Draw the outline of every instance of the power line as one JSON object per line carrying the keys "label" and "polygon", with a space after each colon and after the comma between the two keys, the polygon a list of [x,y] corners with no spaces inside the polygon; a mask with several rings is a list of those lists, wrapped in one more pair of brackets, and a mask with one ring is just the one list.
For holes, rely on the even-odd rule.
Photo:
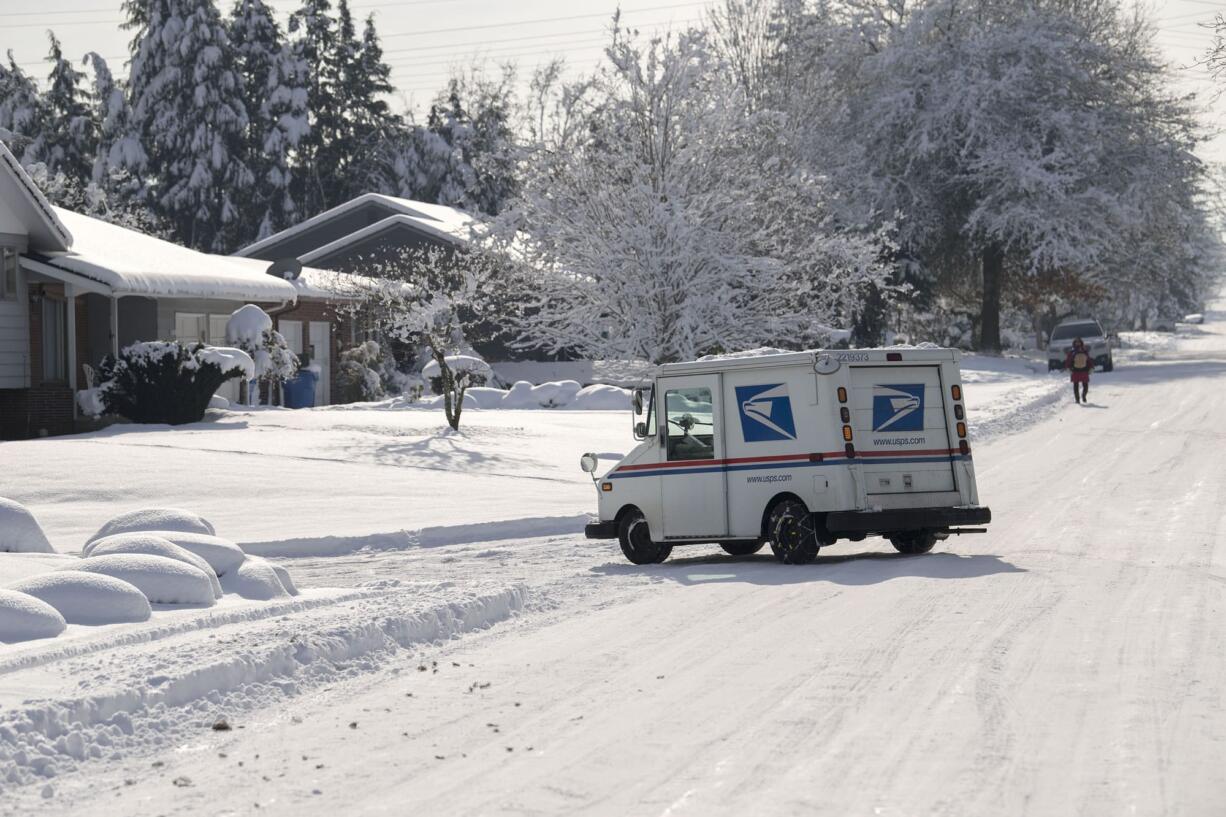
{"label": "power line", "polygon": [[[544,23],[596,18],[613,16],[608,12],[586,14],[493,23],[471,26],[467,26],[399,33],[384,36],[382,39],[386,40],[395,37],[406,37],[423,36],[434,34],[528,25]],[[643,7],[635,9],[621,9],[622,13],[629,14],[650,11],[667,10],[700,6],[710,6],[710,0],[701,0],[697,2],[692,2],[650,7]]]}

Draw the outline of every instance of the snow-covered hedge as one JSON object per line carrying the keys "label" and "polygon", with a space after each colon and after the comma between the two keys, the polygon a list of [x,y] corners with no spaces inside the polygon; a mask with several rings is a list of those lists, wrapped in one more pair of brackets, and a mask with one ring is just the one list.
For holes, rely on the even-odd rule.
{"label": "snow-covered hedge", "polygon": [[177,604],[187,604],[212,606],[216,600],[212,584],[205,572],[182,562],[161,556],[137,554],[114,554],[83,559],[80,565],[73,566],[72,570],[111,576],[137,587],[152,603]]}
{"label": "snow-covered hedge", "polygon": [[[519,381],[508,390],[485,387],[475,387],[467,390],[464,400],[465,408],[492,409],[558,409],[581,410],[628,410],[631,405],[631,391],[608,385],[595,385],[583,387],[576,381],[565,380],[534,385],[526,381]],[[420,404],[426,407],[435,407],[441,400],[441,396]]]}
{"label": "snow-covered hedge", "polygon": [[213,395],[224,382],[232,378],[250,376],[254,371],[254,362],[242,350],[196,344],[188,345],[175,341],[154,341],[137,343],[124,348],[117,359],[108,357],[99,368],[99,386],[78,398],[81,406],[91,413],[103,412],[120,415],[136,423],[165,423],[173,425],[196,422],[202,419]]}
{"label": "snow-covered hedge", "polygon": [[148,621],[152,613],[149,601],[137,587],[125,581],[110,576],[74,570],[66,570],[32,576],[9,585],[9,589],[30,595],[48,604],[57,610],[68,624],[99,625]]}

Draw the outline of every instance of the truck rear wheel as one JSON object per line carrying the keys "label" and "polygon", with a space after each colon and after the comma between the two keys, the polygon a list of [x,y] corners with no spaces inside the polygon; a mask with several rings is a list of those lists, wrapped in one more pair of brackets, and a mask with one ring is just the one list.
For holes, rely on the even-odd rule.
{"label": "truck rear wheel", "polygon": [[803,503],[794,499],[785,499],[772,508],[767,524],[767,536],[774,554],[778,560],[784,563],[797,565],[810,563],[815,559],[822,544],[814,518]]}
{"label": "truck rear wheel", "polygon": [[663,562],[670,556],[672,548],[669,544],[652,542],[647,522],[641,510],[633,509],[624,514],[619,522],[618,535],[620,546],[627,559],[637,565],[642,565]]}
{"label": "truck rear wheel", "polygon": [[734,556],[744,556],[756,553],[765,545],[765,541],[755,541],[751,542],[742,542],[722,543],[721,548],[728,554]]}
{"label": "truck rear wheel", "polygon": [[937,540],[937,534],[927,531],[910,531],[896,534],[890,537],[891,544],[902,554],[915,555],[926,553],[932,550]]}

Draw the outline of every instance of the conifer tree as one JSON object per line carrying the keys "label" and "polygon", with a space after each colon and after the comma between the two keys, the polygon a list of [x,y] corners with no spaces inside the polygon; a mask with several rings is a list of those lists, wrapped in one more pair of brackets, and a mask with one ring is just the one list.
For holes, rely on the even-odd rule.
{"label": "conifer tree", "polygon": [[60,42],[53,32],[48,31],[50,48],[47,60],[52,65],[47,91],[44,96],[47,136],[42,158],[51,174],[61,173],[81,186],[87,184],[90,178],[98,139],[96,124],[87,103],[87,92],[81,87],[86,75],[75,68],[72,62],[64,58]]}
{"label": "conifer tree", "polygon": [[41,153],[45,144],[40,124],[45,121],[44,100],[32,78],[23,71],[9,50],[7,67],[0,65],[0,137],[24,166],[41,160]]}

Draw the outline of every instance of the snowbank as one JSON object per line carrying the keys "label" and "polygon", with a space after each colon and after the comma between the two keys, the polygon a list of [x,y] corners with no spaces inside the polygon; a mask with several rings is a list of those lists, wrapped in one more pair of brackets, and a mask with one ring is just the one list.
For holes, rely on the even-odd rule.
{"label": "snowbank", "polygon": [[[464,407],[484,410],[511,409],[627,410],[631,404],[631,391],[613,386],[597,385],[582,387],[577,381],[567,380],[534,385],[526,381],[516,382],[509,391],[490,387],[473,387],[465,391]],[[442,396],[421,401],[417,406],[435,408],[442,405]]]}
{"label": "snowbank", "polygon": [[0,642],[11,643],[29,640],[56,637],[66,628],[66,620],[54,607],[28,594],[10,589],[0,589]]}
{"label": "snowbank", "polygon": [[151,607],[146,597],[135,585],[111,576],[75,570],[68,570],[33,576],[9,585],[9,589],[28,594],[53,607],[69,624],[91,625],[144,622],[151,617]]}
{"label": "snowbank", "polygon": [[142,532],[129,532],[105,537],[92,543],[87,558],[95,558],[103,556],[121,554],[140,554],[164,557],[190,565],[208,576],[216,598],[221,598],[222,590],[217,576],[207,561],[201,557],[157,534]]}
{"label": "snowbank", "polygon": [[246,557],[245,552],[234,542],[217,536],[168,530],[161,530],[153,533],[202,558],[212,569],[216,576],[221,577],[238,567]]}
{"label": "snowbank", "polygon": [[18,502],[0,497],[0,552],[35,553],[53,553],[53,549],[37,521],[29,511]]}
{"label": "snowbank", "polygon": [[182,562],[160,556],[137,554],[116,554],[83,559],[74,570],[110,576],[132,584],[140,590],[150,602],[168,604],[193,604],[212,606],[216,600],[212,585],[207,575],[198,569]]}
{"label": "snowbank", "polygon": [[290,594],[282,582],[277,572],[270,563],[259,557],[249,557],[233,570],[227,573],[221,583],[225,590],[247,599],[265,601],[277,598],[287,598]]}
{"label": "snowbank", "polygon": [[89,544],[101,538],[120,533],[138,531],[172,531],[212,535],[216,532],[210,523],[194,513],[174,508],[147,508],[127,512],[114,517],[107,522],[87,541],[86,550],[87,555]]}

